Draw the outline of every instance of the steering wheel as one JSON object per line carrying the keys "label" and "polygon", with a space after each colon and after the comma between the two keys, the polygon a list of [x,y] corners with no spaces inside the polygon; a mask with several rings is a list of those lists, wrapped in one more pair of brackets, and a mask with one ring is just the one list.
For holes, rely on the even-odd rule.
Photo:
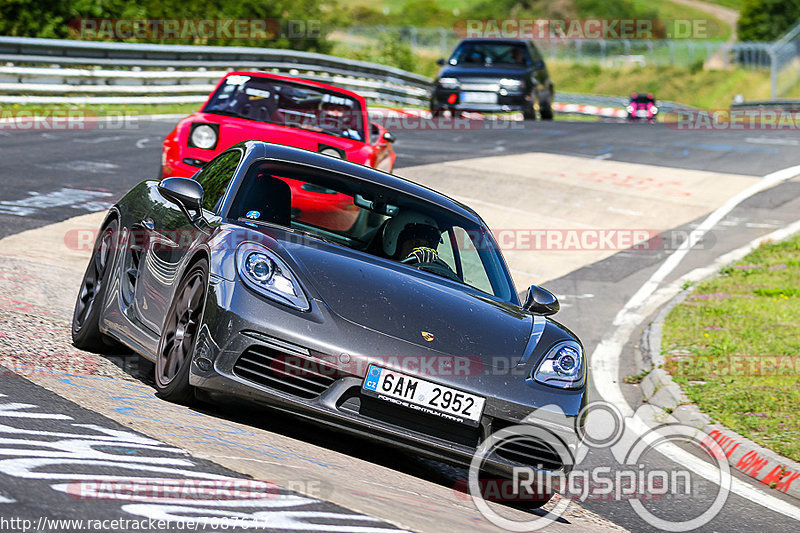
{"label": "steering wheel", "polygon": [[419,262],[416,257],[412,255],[400,261],[401,263],[410,265],[421,270],[433,273],[460,282],[462,281],[452,269],[445,262],[438,258],[430,262]]}

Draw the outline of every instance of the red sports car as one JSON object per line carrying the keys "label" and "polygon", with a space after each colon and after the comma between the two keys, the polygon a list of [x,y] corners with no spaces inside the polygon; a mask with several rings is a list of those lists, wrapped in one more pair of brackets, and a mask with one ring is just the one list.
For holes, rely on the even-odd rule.
{"label": "red sports car", "polygon": [[[190,177],[215,156],[240,141],[257,140],[312,150],[388,172],[392,171],[396,157],[392,145],[395,137],[380,125],[369,122],[365,99],[354,92],[317,82],[259,72],[232,72],[221,79],[201,110],[183,119],[165,139],[162,150],[162,177]],[[296,218],[314,217],[319,225],[325,217],[330,230],[348,230],[355,221],[356,210],[349,199],[340,198],[334,191],[312,190],[293,180],[286,180],[291,185]]]}

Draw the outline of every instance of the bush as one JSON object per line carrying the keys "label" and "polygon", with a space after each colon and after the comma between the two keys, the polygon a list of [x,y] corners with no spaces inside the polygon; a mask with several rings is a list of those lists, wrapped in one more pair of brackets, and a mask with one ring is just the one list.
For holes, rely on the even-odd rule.
{"label": "bush", "polygon": [[[79,38],[79,34],[69,23],[78,19],[92,18],[115,19],[265,19],[286,24],[292,20],[298,35],[278,36],[274,39],[196,39],[192,40],[136,39],[125,39],[132,42],[155,42],[188,44],[237,45],[286,48],[322,52],[330,51],[331,46],[325,38],[337,20],[335,0],[273,0],[266,2],[255,0],[245,0],[234,2],[223,0],[211,0],[201,3],[185,3],[181,0],[0,0],[0,35],[49,38]],[[302,35],[299,30],[309,27],[309,23],[319,30],[316,34]]]}
{"label": "bush", "polygon": [[740,41],[774,41],[800,20],[800,0],[744,0],[737,26],[738,37]]}

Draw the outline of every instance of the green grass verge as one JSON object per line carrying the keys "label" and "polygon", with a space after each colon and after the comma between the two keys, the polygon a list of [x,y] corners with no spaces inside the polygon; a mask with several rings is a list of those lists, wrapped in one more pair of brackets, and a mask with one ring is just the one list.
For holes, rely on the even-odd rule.
{"label": "green grass verge", "polygon": [[[742,94],[746,100],[768,99],[770,92],[769,72],[748,71],[742,69],[697,71],[693,73],[686,69],[674,67],[605,67],[548,61],[548,69],[558,91],[623,96],[635,91],[642,92],[652,92],[658,100],[670,100],[701,108],[711,109],[728,108],[735,95]],[[783,95],[787,97],[800,96],[800,89],[796,86]]]}
{"label": "green grass verge", "polygon": [[800,234],[785,242],[767,244],[757,249],[740,262],[722,270],[719,276],[699,284],[684,302],[673,309],[664,323],[662,349],[667,361],[666,368],[698,407],[717,421],[760,444],[796,461],[800,461],[800,418],[797,413],[800,402],[800,279]]}
{"label": "green grass verge", "polygon": [[698,35],[668,35],[667,38],[682,38],[728,40],[733,32],[731,26],[720,19],[701,9],[665,0],[654,2],[650,0],[633,0],[633,4],[642,10],[649,9],[655,9],[657,13],[657,18],[665,22],[669,30],[686,31],[683,27],[675,28],[674,21],[703,21],[703,25],[697,27]]}

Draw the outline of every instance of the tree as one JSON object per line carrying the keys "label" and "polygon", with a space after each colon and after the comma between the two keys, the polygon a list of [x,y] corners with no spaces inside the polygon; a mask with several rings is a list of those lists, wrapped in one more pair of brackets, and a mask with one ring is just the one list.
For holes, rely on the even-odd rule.
{"label": "tree", "polygon": [[737,26],[738,37],[740,41],[771,41],[775,40],[797,23],[800,19],[800,0],[744,0]]}

